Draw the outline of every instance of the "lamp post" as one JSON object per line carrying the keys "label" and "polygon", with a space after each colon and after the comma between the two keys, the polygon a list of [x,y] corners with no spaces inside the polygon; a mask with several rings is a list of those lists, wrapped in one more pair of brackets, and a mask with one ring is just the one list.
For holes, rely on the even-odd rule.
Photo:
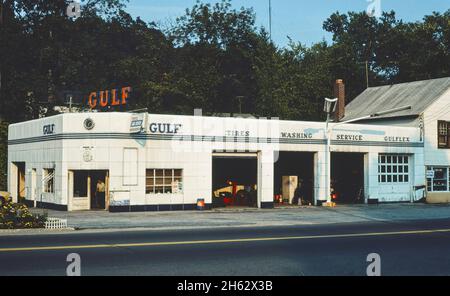
{"label": "lamp post", "polygon": [[369,63],[371,52],[372,41],[369,41],[369,45],[368,45],[365,43],[362,44],[364,49],[364,53],[365,61],[363,62],[365,65],[365,72],[366,84],[366,88],[369,88]]}
{"label": "lamp post", "polygon": [[272,7],[271,0],[269,0],[269,33],[270,41],[272,41]]}
{"label": "lamp post", "polygon": [[324,112],[327,112],[326,126],[325,130],[327,143],[326,145],[325,158],[326,156],[325,163],[326,163],[325,182],[326,186],[325,191],[327,195],[327,203],[329,204],[331,201],[331,191],[330,187],[331,177],[331,150],[330,152],[331,146],[331,129],[329,124],[330,122],[331,114],[335,112],[337,106],[338,98],[331,99],[325,98],[324,108]]}
{"label": "lamp post", "polygon": [[338,99],[331,99],[325,98],[324,110],[327,114],[326,127],[325,131],[326,133],[326,138],[327,142],[326,147],[326,176],[325,191],[327,195],[327,205],[331,205],[331,156],[331,146],[332,132],[334,128],[340,125],[377,117],[392,113],[399,112],[412,109],[411,105],[387,110],[375,113],[365,116],[336,123],[332,125],[329,124],[330,120],[330,115],[335,111]]}

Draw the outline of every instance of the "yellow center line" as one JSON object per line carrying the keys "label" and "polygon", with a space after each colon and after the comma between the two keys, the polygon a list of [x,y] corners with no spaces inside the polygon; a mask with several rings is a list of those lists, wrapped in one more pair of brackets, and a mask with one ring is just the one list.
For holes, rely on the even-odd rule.
{"label": "yellow center line", "polygon": [[443,233],[450,233],[450,229],[436,229],[434,230],[416,230],[406,231],[384,232],[358,233],[342,234],[320,235],[298,236],[273,237],[253,238],[224,239],[214,240],[181,241],[155,242],[132,243],[114,244],[104,244],[82,245],[49,246],[24,247],[8,248],[0,248],[0,252],[38,251],[53,250],[82,249],[110,248],[131,247],[144,247],[167,246],[190,245],[236,243],[249,242],[281,241],[286,240],[320,239],[323,238],[340,238],[363,237],[388,236],[399,235],[424,234]]}

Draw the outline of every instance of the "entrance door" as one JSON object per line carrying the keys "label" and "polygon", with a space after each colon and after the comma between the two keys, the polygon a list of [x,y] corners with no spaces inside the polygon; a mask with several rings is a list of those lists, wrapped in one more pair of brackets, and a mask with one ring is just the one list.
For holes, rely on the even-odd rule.
{"label": "entrance door", "polygon": [[73,171],[69,171],[69,198],[71,198],[71,210],[109,210],[109,170],[75,170]]}
{"label": "entrance door", "polygon": [[103,210],[107,209],[107,175],[107,171],[89,171],[90,183],[90,201],[91,209],[96,210]]}
{"label": "entrance door", "polygon": [[11,171],[11,193],[14,199],[16,197],[18,202],[25,198],[26,194],[25,179],[25,162],[12,162]]}

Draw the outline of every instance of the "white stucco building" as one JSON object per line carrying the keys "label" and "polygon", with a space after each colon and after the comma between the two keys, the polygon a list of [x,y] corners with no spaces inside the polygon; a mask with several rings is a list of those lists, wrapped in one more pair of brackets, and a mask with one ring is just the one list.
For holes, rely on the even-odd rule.
{"label": "white stucco building", "polygon": [[[93,112],[89,113],[67,113],[10,125],[8,145],[8,188],[15,199],[24,199],[27,204],[68,211],[89,210],[99,206],[93,203],[97,179],[106,185],[105,196],[100,207],[112,211],[153,211],[194,209],[198,199],[204,199],[207,207],[214,206],[212,192],[233,178],[246,185],[256,185],[256,207],[269,208],[274,207],[274,196],[280,193],[282,176],[300,176],[312,203],[319,205],[328,198],[325,188],[326,172],[326,143],[325,122],[311,122],[193,116]],[[424,138],[420,127],[389,126],[369,124],[342,124],[333,129],[331,145],[331,177],[347,196],[362,194],[362,203],[374,200],[381,202],[411,202],[423,197],[420,188],[426,185],[426,165],[432,161],[442,164],[449,159],[432,142],[433,129],[427,130],[431,137]],[[437,154],[425,155],[429,148]],[[430,108],[430,119],[437,112]]]}

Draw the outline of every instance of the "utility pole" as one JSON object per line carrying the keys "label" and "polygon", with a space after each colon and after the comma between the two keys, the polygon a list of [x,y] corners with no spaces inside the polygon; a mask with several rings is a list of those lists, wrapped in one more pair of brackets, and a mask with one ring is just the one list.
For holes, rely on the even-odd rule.
{"label": "utility pole", "polygon": [[369,73],[368,60],[365,61],[366,73],[366,85],[368,89],[369,87]]}
{"label": "utility pole", "polygon": [[71,94],[69,97],[69,113],[72,113],[72,107],[73,101],[73,97]]}
{"label": "utility pole", "polygon": [[365,64],[365,69],[366,83],[366,87],[369,88],[369,61],[371,57],[371,51],[372,41],[369,41],[369,44],[365,43],[362,44],[363,48],[364,48]]}
{"label": "utility pole", "polygon": [[242,114],[242,99],[245,97],[243,96],[236,96],[237,101],[238,99],[239,107],[239,114]]}
{"label": "utility pole", "polygon": [[272,42],[272,9],[271,0],[269,0],[269,33],[270,39]]}

